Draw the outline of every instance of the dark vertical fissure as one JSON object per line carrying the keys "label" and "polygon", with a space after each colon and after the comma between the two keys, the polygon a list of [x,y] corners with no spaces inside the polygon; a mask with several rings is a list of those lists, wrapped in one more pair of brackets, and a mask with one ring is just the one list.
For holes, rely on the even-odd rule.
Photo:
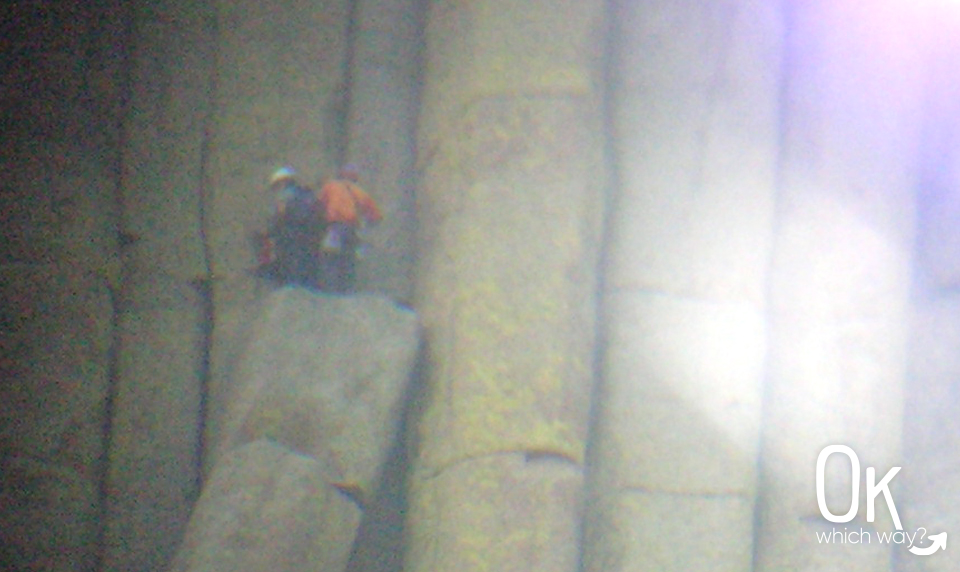
{"label": "dark vertical fissure", "polygon": [[195,457],[195,471],[196,481],[193,493],[198,496],[202,488],[204,460],[207,452],[207,421],[209,410],[209,392],[211,373],[211,357],[216,318],[213,250],[210,242],[211,228],[211,209],[213,202],[213,177],[212,173],[213,139],[216,127],[219,81],[219,46],[220,38],[219,15],[216,2],[208,8],[206,26],[210,43],[208,79],[200,149],[198,183],[198,202],[199,236],[202,252],[203,274],[194,282],[199,301],[199,328],[200,341],[198,371],[198,402]]}
{"label": "dark vertical fissure", "polygon": [[[352,572],[363,570],[403,570],[405,550],[409,533],[405,516],[409,507],[408,487],[418,446],[416,429],[423,414],[422,409],[428,389],[428,363],[426,343],[422,342],[406,394],[397,435],[385,463],[375,495],[363,516],[346,570]],[[363,163],[364,158],[350,156],[354,123],[360,120],[359,114],[367,112],[357,100],[357,76],[364,68],[362,47],[365,9],[367,18],[378,6],[370,0],[352,0],[349,5],[343,78],[344,83],[337,115],[336,146],[333,156],[339,166],[351,160]],[[412,97],[407,103],[416,116],[419,112],[424,60],[427,13],[430,0],[416,0],[412,3],[415,10],[416,33],[412,40],[415,44],[415,64],[409,68],[413,77],[405,78],[418,88],[409,92],[384,94],[384,97]],[[403,204],[413,204],[419,181],[415,175],[403,192],[408,194],[404,199]],[[412,217],[413,234],[418,228],[415,211],[395,213],[395,216]],[[416,147],[416,128],[402,135],[410,137],[410,148]],[[401,300],[402,305],[410,304],[411,300]]]}
{"label": "dark vertical fissure", "polygon": [[592,532],[587,507],[592,506],[593,482],[593,466],[595,458],[599,419],[601,414],[605,380],[605,364],[608,335],[605,319],[609,292],[608,278],[610,253],[614,232],[613,216],[621,186],[621,180],[616,149],[616,100],[619,87],[619,60],[620,30],[617,24],[620,5],[619,0],[606,0],[603,7],[604,19],[602,29],[603,43],[600,66],[602,87],[600,136],[605,182],[601,196],[600,231],[598,238],[594,308],[595,331],[593,345],[592,377],[593,381],[589,408],[588,433],[585,446],[584,511],[581,517],[578,570],[582,571],[590,568],[586,552]]}
{"label": "dark vertical fissure", "polygon": [[794,51],[792,34],[793,20],[789,2],[781,1],[778,5],[781,23],[781,50],[779,76],[779,89],[777,93],[777,132],[775,169],[773,187],[773,200],[770,249],[766,261],[766,281],[764,294],[765,354],[762,366],[762,377],[760,401],[760,425],[756,461],[757,486],[753,512],[752,555],[751,570],[758,570],[763,525],[764,493],[768,488],[766,483],[767,475],[764,467],[766,434],[763,429],[767,425],[766,418],[769,407],[771,385],[771,367],[774,342],[776,337],[773,304],[775,293],[774,275],[779,242],[777,228],[782,218],[786,152],[789,124],[789,95],[792,84],[790,77]]}
{"label": "dark vertical fissure", "polygon": [[107,556],[107,537],[109,517],[111,457],[113,442],[116,402],[120,386],[120,357],[122,346],[122,317],[125,310],[124,293],[126,278],[126,260],[124,251],[129,243],[124,226],[124,197],[126,190],[124,171],[124,153],[128,143],[128,135],[126,123],[132,96],[134,37],[135,31],[135,8],[125,3],[119,7],[120,36],[117,49],[119,54],[117,102],[113,128],[114,136],[111,140],[113,159],[112,165],[113,193],[112,204],[115,235],[115,254],[119,260],[119,272],[116,277],[105,276],[104,281],[109,297],[111,315],[109,328],[110,340],[107,352],[107,386],[105,391],[101,423],[101,449],[97,467],[97,485],[98,517],[96,543],[94,548],[93,569],[99,571],[104,570]]}
{"label": "dark vertical fissure", "polygon": [[415,57],[416,61],[413,67],[414,82],[413,99],[413,128],[410,133],[411,145],[415,150],[410,168],[411,177],[409,188],[405,190],[405,199],[410,207],[410,212],[405,215],[410,217],[410,255],[414,258],[409,267],[410,276],[407,293],[408,299],[401,301],[405,304],[412,306],[416,296],[417,270],[419,262],[419,252],[422,244],[421,231],[417,194],[422,185],[422,176],[417,164],[419,160],[418,135],[427,58],[427,30],[431,0],[417,0],[417,29]]}
{"label": "dark vertical fissure", "polygon": [[348,4],[347,22],[345,33],[345,54],[342,73],[343,85],[337,104],[338,108],[335,114],[337,124],[335,131],[334,155],[337,166],[342,165],[347,161],[352,114],[356,113],[353,102],[354,84],[354,71],[357,66],[357,45],[360,25],[359,20],[361,11],[360,5],[363,0],[350,0]]}
{"label": "dark vertical fissure", "polygon": [[107,375],[107,386],[102,413],[101,438],[102,447],[98,467],[97,483],[98,491],[98,514],[97,537],[94,559],[94,570],[99,571],[104,570],[107,554],[107,539],[109,512],[111,453],[113,446],[113,432],[117,394],[120,384],[119,359],[121,347],[121,318],[123,310],[122,297],[122,285],[115,285],[105,280],[111,308],[110,335],[110,343],[107,353],[108,370]]}

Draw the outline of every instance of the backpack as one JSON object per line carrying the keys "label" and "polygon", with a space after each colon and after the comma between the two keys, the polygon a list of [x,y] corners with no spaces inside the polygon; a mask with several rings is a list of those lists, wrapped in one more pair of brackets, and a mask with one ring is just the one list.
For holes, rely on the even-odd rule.
{"label": "backpack", "polygon": [[322,224],[321,206],[315,194],[312,190],[299,186],[294,186],[292,195],[286,200],[283,217],[280,223],[285,226],[301,228]]}

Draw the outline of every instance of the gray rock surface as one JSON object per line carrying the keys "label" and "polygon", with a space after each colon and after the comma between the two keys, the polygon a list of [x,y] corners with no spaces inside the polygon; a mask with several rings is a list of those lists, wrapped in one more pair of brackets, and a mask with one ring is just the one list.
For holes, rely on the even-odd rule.
{"label": "gray rock surface", "polygon": [[80,268],[70,266],[13,264],[0,266],[0,454],[0,569],[68,570],[93,565],[99,512],[99,479],[102,472],[104,403],[109,383],[110,328],[112,317],[109,291],[101,278]]}
{"label": "gray rock surface", "polygon": [[775,205],[778,72],[781,65],[781,14],[773,3],[738,1],[694,6],[659,2],[653,18],[651,2],[620,2],[615,12],[613,55],[616,79],[610,87],[619,188],[610,215],[605,268],[600,390],[591,440],[591,473],[583,549],[584,571],[623,572],[638,570],[749,570],[752,555],[753,503],[756,489],[765,348],[764,298]]}
{"label": "gray rock surface", "polygon": [[298,288],[282,288],[270,294],[250,323],[246,346],[234,371],[235,393],[226,410],[211,474],[203,489],[172,571],[254,570],[343,570],[347,566],[360,525],[363,506],[374,497],[381,472],[400,431],[405,398],[419,351],[419,325],[416,315],[379,296],[334,296]]}
{"label": "gray rock surface", "polygon": [[169,570],[176,572],[236,572],[290,572],[308,570],[334,571],[343,569],[349,557],[360,518],[360,510],[351,500],[327,483],[322,466],[317,461],[268,440],[258,440],[233,450],[217,465],[206,485],[189,524],[186,539]]}
{"label": "gray rock surface", "polygon": [[[912,48],[878,53],[877,35],[892,38],[913,36],[909,20],[851,3],[813,2],[790,13],[792,28],[785,47],[789,65],[783,120],[775,246],[772,252],[768,307],[769,349],[766,362],[762,439],[754,569],[758,572],[790,570],[843,570],[853,572],[879,572],[896,569],[890,546],[876,541],[866,546],[822,546],[814,530],[834,530],[822,517],[815,494],[816,460],[823,447],[840,443],[854,450],[862,467],[875,467],[878,478],[894,466],[902,466],[903,417],[912,290],[911,280],[918,171],[916,156],[920,133],[915,120],[923,106],[920,56]],[[868,502],[861,502],[850,530],[892,531],[895,525],[881,500],[871,523]],[[850,471],[826,474],[827,499],[849,498],[829,491],[850,495]],[[858,20],[858,29],[837,33],[836,25]]]}
{"label": "gray rock surface", "polygon": [[330,481],[367,496],[373,493],[379,471],[398,430],[405,392],[419,350],[417,316],[379,296],[336,297],[296,288],[281,288],[268,298],[250,335],[249,344],[235,373],[236,393],[228,405],[224,433],[217,449],[220,454],[244,443],[266,437],[320,461]]}

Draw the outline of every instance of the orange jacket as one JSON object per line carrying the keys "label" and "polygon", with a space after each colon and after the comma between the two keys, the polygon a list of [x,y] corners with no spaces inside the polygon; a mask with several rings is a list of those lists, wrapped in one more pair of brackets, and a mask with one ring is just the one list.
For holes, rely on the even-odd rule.
{"label": "orange jacket", "polygon": [[375,201],[355,183],[337,178],[324,184],[319,193],[318,198],[324,211],[326,222],[331,223],[336,222],[349,224],[355,226],[359,224],[359,214],[368,222],[378,222],[382,219],[382,215]]}

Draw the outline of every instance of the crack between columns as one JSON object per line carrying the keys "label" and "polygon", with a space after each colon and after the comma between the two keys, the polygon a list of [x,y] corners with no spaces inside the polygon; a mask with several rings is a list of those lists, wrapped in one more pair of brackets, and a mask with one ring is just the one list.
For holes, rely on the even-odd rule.
{"label": "crack between columns", "polygon": [[775,229],[783,217],[784,204],[783,197],[785,152],[788,129],[787,113],[790,85],[789,76],[792,60],[791,8],[788,2],[779,1],[777,7],[782,32],[782,36],[777,102],[778,124],[775,144],[776,158],[773,188],[773,215],[771,221],[771,242],[766,263],[765,287],[762,312],[766,315],[765,326],[765,353],[762,366],[762,379],[760,399],[760,426],[756,459],[757,491],[753,511],[751,570],[757,570],[759,566],[763,519],[763,493],[765,489],[764,458],[766,435],[764,429],[769,409],[770,395],[770,366],[774,335],[770,312],[774,295],[773,275],[777,257],[779,236]]}
{"label": "crack between columns", "polygon": [[199,182],[197,208],[198,222],[198,237],[202,251],[203,274],[195,278],[191,283],[198,295],[200,306],[198,325],[200,339],[198,373],[197,429],[194,461],[195,481],[190,500],[192,504],[196,501],[202,491],[204,460],[208,447],[206,435],[209,404],[208,400],[211,372],[211,357],[216,320],[214,283],[215,277],[212,247],[210,241],[210,208],[212,204],[212,189],[211,163],[213,151],[213,133],[217,123],[217,114],[221,33],[219,25],[219,12],[215,2],[208,8],[206,25],[210,33],[211,48],[209,80],[205,96],[207,106],[202,122],[202,136],[199,154]]}
{"label": "crack between columns", "polygon": [[[582,490],[583,498],[589,498],[595,489],[594,477],[592,467],[596,450],[593,445],[594,437],[598,432],[602,410],[602,399],[605,383],[605,357],[607,353],[608,339],[605,327],[606,321],[607,301],[611,293],[607,279],[614,233],[613,216],[617,211],[622,181],[616,150],[616,80],[618,76],[620,39],[617,22],[618,0],[605,0],[602,5],[603,19],[601,26],[604,41],[598,65],[600,70],[602,90],[600,94],[601,134],[602,157],[605,179],[601,196],[600,228],[596,267],[596,279],[594,297],[594,334],[591,364],[592,380],[583,466],[584,477]],[[577,571],[582,572],[591,568],[586,551],[590,533],[589,526],[588,509],[585,505],[578,521]]]}
{"label": "crack between columns", "polygon": [[357,65],[357,42],[360,12],[360,0],[356,0],[348,4],[348,13],[346,18],[345,41],[345,51],[342,70],[343,90],[340,99],[337,103],[340,111],[334,115],[337,119],[336,134],[336,143],[334,153],[337,166],[344,165],[348,159],[347,155],[349,148],[350,126],[353,122],[353,116],[357,113],[354,103],[354,71]]}
{"label": "crack between columns", "polygon": [[[591,364],[593,383],[590,393],[587,437],[585,447],[583,496],[589,498],[595,487],[593,466],[595,453],[594,441],[600,422],[605,382],[605,358],[608,339],[605,327],[606,322],[607,300],[610,294],[607,275],[611,257],[610,246],[614,234],[613,215],[617,207],[617,198],[622,185],[615,145],[615,96],[618,61],[616,48],[619,44],[616,21],[617,0],[606,0],[603,5],[604,15],[604,36],[606,40],[603,50],[601,68],[604,89],[601,95],[603,158],[607,179],[603,188],[601,222],[596,271],[597,278],[594,297],[594,321],[595,325],[593,349]],[[588,510],[585,506],[578,522],[577,570],[582,572],[591,568],[586,549],[590,536]]]}
{"label": "crack between columns", "polygon": [[583,466],[576,459],[564,453],[545,449],[516,449],[512,450],[492,451],[465,456],[449,462],[445,464],[420,473],[421,480],[428,481],[440,477],[445,473],[472,462],[501,457],[522,456],[526,465],[539,463],[554,462],[583,471]]}
{"label": "crack between columns", "polygon": [[663,489],[659,489],[641,485],[627,485],[615,489],[614,493],[630,493],[654,495],[660,495],[681,498],[718,499],[741,498],[748,500],[754,499],[755,495],[741,491],[715,491],[711,492],[701,491],[686,491]]}
{"label": "crack between columns", "polygon": [[122,339],[121,320],[124,304],[123,296],[126,279],[124,251],[128,245],[124,240],[125,233],[123,227],[124,196],[126,189],[124,173],[124,151],[128,145],[129,135],[126,124],[132,99],[134,64],[133,59],[136,24],[136,9],[125,3],[121,5],[119,17],[121,54],[118,69],[117,113],[114,127],[116,134],[113,164],[113,210],[114,226],[117,240],[115,254],[119,259],[119,269],[116,276],[103,276],[103,283],[107,293],[110,310],[110,337],[106,358],[107,365],[106,384],[101,421],[101,448],[96,477],[98,514],[92,569],[99,571],[105,570],[108,550],[107,541],[109,514],[111,457],[114,441],[114,424],[116,413],[116,404],[120,387],[120,355]]}

